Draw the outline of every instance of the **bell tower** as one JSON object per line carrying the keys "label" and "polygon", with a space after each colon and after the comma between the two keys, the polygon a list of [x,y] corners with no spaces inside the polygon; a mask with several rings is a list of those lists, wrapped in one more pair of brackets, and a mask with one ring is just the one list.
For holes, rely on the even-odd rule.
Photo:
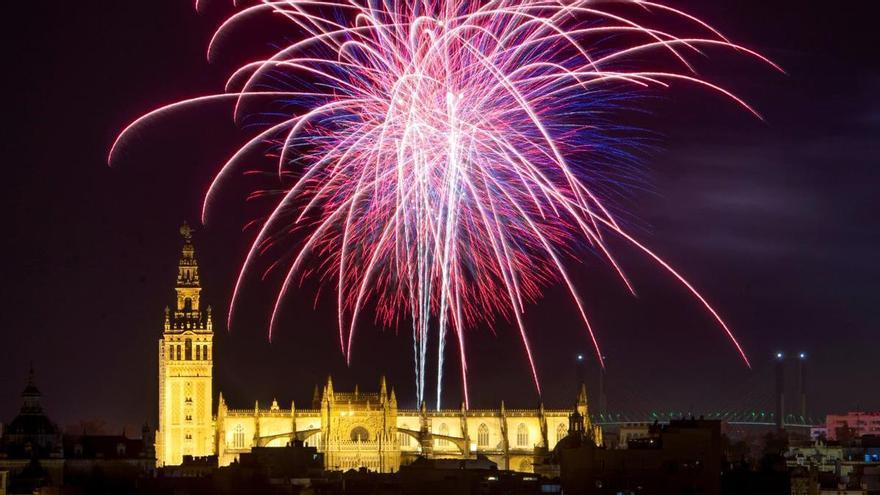
{"label": "bell tower", "polygon": [[176,293],[176,303],[173,310],[166,305],[164,319],[164,330],[159,342],[159,429],[156,439],[157,462],[159,466],[181,464],[183,455],[206,456],[214,453],[212,414],[212,386],[213,330],[211,306],[202,309],[200,298],[201,291],[198,268],[192,238],[193,229],[185,222],[180,228],[183,244],[175,289]]}

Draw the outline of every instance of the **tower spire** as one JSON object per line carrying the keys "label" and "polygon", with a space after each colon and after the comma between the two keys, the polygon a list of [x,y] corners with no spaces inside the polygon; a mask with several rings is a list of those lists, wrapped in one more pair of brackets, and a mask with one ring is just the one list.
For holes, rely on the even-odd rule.
{"label": "tower spire", "polygon": [[[180,267],[196,267],[194,247],[192,243],[192,234],[194,230],[189,225],[185,220],[179,231],[184,240],[181,257],[179,264]],[[178,285],[198,285],[198,279],[197,272],[193,273],[185,273],[181,270],[178,277]],[[195,275],[194,280],[189,279],[189,275]]]}
{"label": "tower spire", "polygon": [[586,385],[585,383],[581,383],[577,399],[576,406],[577,409],[580,414],[585,417],[589,414],[588,405],[588,399]]}
{"label": "tower spire", "polygon": [[178,296],[177,311],[199,311],[199,305],[200,281],[194,246],[192,242],[192,236],[193,230],[186,221],[178,230],[183,238],[183,243],[181,255],[178,266],[178,274],[176,284],[176,289]]}
{"label": "tower spire", "polygon": [[33,363],[31,361],[29,369],[27,385],[20,395],[24,400],[21,412],[35,414],[40,413],[42,410],[40,402],[41,394],[35,383],[35,375]]}

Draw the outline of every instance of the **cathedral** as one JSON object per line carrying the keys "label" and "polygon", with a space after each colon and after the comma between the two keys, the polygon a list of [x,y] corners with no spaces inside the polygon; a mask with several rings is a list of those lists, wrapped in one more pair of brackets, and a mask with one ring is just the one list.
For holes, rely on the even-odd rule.
{"label": "cathedral", "polygon": [[159,429],[156,436],[156,453],[158,466],[181,464],[184,456],[217,456],[219,466],[229,465],[254,447],[282,447],[298,441],[315,447],[324,454],[325,469],[340,470],[363,468],[378,472],[393,472],[420,456],[431,458],[468,459],[481,455],[496,463],[500,469],[531,472],[572,428],[586,432],[601,445],[601,428],[590,424],[585,386],[580,388],[575,409],[545,409],[543,404],[534,409],[507,409],[502,401],[498,409],[465,409],[428,410],[423,403],[420,409],[399,409],[395,392],[381,377],[376,391],[336,391],[330,377],[320,390],[316,386],[311,405],[300,408],[293,403],[283,409],[275,400],[267,407],[234,408],[227,405],[221,392],[214,412],[212,374],[213,358],[213,327],[211,307],[202,305],[198,266],[192,241],[192,229],[185,223],[180,229],[183,245],[177,276],[175,306],[165,308],[164,330],[158,346],[159,380]]}

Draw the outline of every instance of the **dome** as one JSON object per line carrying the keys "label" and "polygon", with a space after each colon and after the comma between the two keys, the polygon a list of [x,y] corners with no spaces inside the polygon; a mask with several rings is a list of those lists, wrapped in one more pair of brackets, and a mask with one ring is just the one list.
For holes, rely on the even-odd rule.
{"label": "dome", "polygon": [[19,414],[6,426],[0,450],[12,458],[39,458],[48,457],[56,453],[60,447],[60,430],[45,414],[40,403],[41,393],[34,383],[33,369],[31,369],[28,382],[21,395],[23,402]]}
{"label": "dome", "polygon": [[6,429],[6,434],[13,435],[53,435],[58,433],[58,429],[45,414],[19,414],[8,425]]}

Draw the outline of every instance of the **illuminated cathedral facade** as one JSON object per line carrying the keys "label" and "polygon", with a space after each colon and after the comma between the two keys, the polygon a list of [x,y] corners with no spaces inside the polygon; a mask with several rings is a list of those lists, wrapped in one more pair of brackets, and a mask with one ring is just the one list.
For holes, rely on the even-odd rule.
{"label": "illuminated cathedral facade", "polygon": [[393,472],[418,457],[468,459],[482,455],[497,463],[499,468],[530,472],[573,428],[587,433],[601,445],[601,428],[590,424],[586,390],[582,386],[574,409],[545,409],[543,404],[534,409],[507,409],[502,401],[498,409],[459,409],[437,410],[399,408],[395,391],[381,378],[377,391],[363,392],[356,387],[353,392],[337,392],[330,377],[320,390],[316,387],[312,402],[305,407],[298,407],[293,403],[283,409],[275,400],[268,407],[234,408],[228,406],[220,392],[215,415],[213,411],[212,369],[213,361],[213,325],[210,305],[202,309],[198,267],[192,242],[192,231],[185,223],[180,230],[184,240],[177,278],[175,307],[165,309],[164,331],[159,343],[159,430],[155,436],[158,466],[180,464],[186,455],[195,457],[217,455],[219,466],[226,466],[254,447],[282,447],[298,441],[315,447],[324,454],[325,468],[335,470],[364,468],[379,472]]}

